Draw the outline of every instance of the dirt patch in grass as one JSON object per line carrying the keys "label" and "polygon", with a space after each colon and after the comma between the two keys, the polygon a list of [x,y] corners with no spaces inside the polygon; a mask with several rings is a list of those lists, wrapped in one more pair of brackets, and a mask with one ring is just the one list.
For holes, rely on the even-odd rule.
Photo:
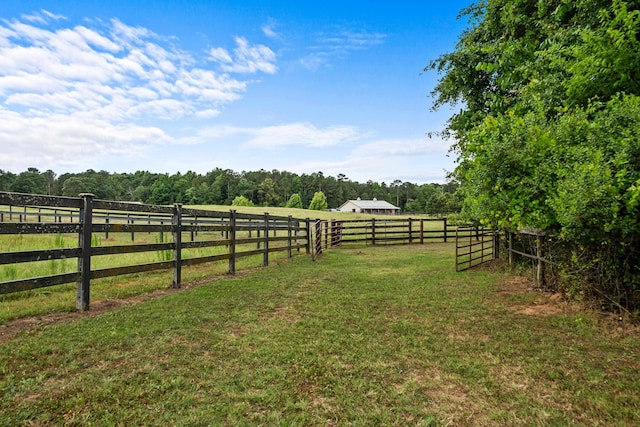
{"label": "dirt patch in grass", "polygon": [[60,312],[37,316],[17,319],[0,326],[0,342],[8,341],[21,331],[31,329],[43,327],[63,322],[66,322],[88,317],[93,317],[105,312],[116,308],[140,303],[144,301],[184,289],[184,287],[180,289],[167,289],[157,290],[148,294],[135,296],[119,299],[109,299],[99,300],[91,302],[90,310],[83,312],[78,311],[66,312]]}
{"label": "dirt patch in grass", "polygon": [[[120,307],[134,305],[172,293],[183,291],[192,288],[230,277],[231,276],[215,276],[197,281],[182,284],[181,288],[173,288],[159,289],[149,293],[145,294],[121,298],[113,298],[91,301],[89,310],[84,312],[77,311],[59,312],[13,320],[0,326],[0,342],[5,342],[10,340],[17,334],[25,330],[35,329],[61,323],[89,317],[94,317],[106,312]],[[249,273],[257,269],[248,269],[236,273],[236,276],[241,276]]]}
{"label": "dirt patch in grass", "polygon": [[496,286],[495,292],[500,295],[514,296],[521,295],[531,295],[536,298],[525,304],[513,304],[509,309],[518,314],[537,316],[550,316],[559,314],[569,311],[575,311],[577,308],[565,300],[562,294],[558,293],[549,293],[538,290],[532,280],[526,277],[516,276],[511,276],[502,283]]}

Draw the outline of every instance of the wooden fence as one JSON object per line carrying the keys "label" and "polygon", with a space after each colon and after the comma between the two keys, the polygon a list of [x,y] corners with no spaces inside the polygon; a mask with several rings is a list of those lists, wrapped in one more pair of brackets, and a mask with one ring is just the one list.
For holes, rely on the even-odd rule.
{"label": "wooden fence", "polygon": [[[0,294],[23,291],[67,283],[77,283],[77,310],[89,309],[91,279],[172,268],[173,275],[172,286],[180,287],[182,266],[218,261],[228,261],[228,273],[235,274],[237,259],[244,257],[262,255],[262,265],[269,265],[269,253],[285,251],[290,258],[293,251],[303,248],[310,253],[310,221],[269,215],[240,214],[233,210],[228,212],[188,209],[179,204],[171,206],[147,205],[137,203],[96,200],[92,194],[84,194],[77,198],[33,195],[0,192],[0,235],[24,236],[33,234],[62,236],[71,234],[77,236],[77,246],[29,250],[4,250],[0,252],[0,265],[37,262],[51,260],[77,259],[77,268],[69,272],[17,279],[0,282]],[[131,254],[142,252],[154,252],[166,255],[162,261],[97,269],[92,269],[92,260],[97,256]],[[132,244],[92,245],[97,235],[109,237],[110,233],[130,233]],[[184,251],[212,247],[224,248],[223,252],[204,256],[183,257]],[[158,233],[157,243],[135,243],[135,233]]]}
{"label": "wooden fence", "polygon": [[506,232],[508,247],[508,255],[509,265],[513,266],[516,257],[522,257],[531,260],[534,273],[534,279],[537,286],[543,288],[547,286],[548,279],[545,274],[545,265],[552,267],[556,264],[549,259],[551,252],[550,248],[545,245],[548,241],[546,234],[537,230],[528,229],[524,229],[516,232],[510,231]]}
{"label": "wooden fence", "polygon": [[383,245],[398,244],[423,244],[430,241],[437,242],[446,242],[455,235],[456,226],[448,224],[446,218],[373,218],[358,220],[321,220],[317,219],[311,228],[312,235],[311,239],[314,259],[326,249],[347,244]]}

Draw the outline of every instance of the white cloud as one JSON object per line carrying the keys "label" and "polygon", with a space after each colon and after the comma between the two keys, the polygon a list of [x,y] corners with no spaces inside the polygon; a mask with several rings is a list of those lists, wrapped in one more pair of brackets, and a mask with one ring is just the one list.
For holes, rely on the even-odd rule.
{"label": "white cloud", "polygon": [[421,138],[378,139],[365,141],[337,154],[334,150],[329,156],[319,156],[291,165],[288,170],[299,173],[321,170],[326,174],[335,176],[340,173],[344,173],[352,179],[362,181],[370,179],[389,182],[400,177],[418,182],[445,182],[445,174],[443,164],[449,170],[453,170],[453,159],[443,160],[448,150],[449,143],[441,140],[431,140],[425,137]]}
{"label": "white cloud", "polygon": [[161,37],[146,28],[130,26],[116,19],[108,21],[86,21],[84,25],[48,25],[52,21],[59,21],[66,18],[43,10],[12,21],[0,21],[0,143],[3,153],[0,157],[0,169],[21,171],[34,164],[48,164],[47,169],[56,166],[82,165],[87,159],[129,153],[141,153],[152,144],[175,144],[187,139],[185,135],[171,135],[179,129],[174,124],[178,119],[197,120],[210,119],[218,115],[222,106],[240,99],[250,82],[229,76],[230,71],[248,73],[272,73],[276,72],[275,55],[268,47],[261,45],[251,46],[243,37],[236,38],[237,47],[229,61],[222,60],[224,49],[217,48],[219,66],[177,48],[165,37]]}
{"label": "white cloud", "polygon": [[22,19],[26,20],[31,22],[44,24],[51,20],[56,21],[66,19],[63,15],[54,14],[46,10],[43,9],[38,12],[34,12],[36,13],[22,15]]}
{"label": "white cloud", "polygon": [[349,144],[365,136],[356,128],[351,126],[337,125],[319,128],[309,123],[292,123],[288,124],[255,128],[245,128],[229,126],[217,126],[205,128],[200,131],[199,136],[204,140],[232,138],[241,142],[243,147],[252,149],[271,150],[287,147],[313,147],[318,148]]}
{"label": "white cloud", "polygon": [[232,59],[230,55],[226,49],[222,48],[214,48],[210,49],[209,54],[212,60],[218,62],[227,64],[232,62]]}
{"label": "white cloud", "polygon": [[209,51],[210,59],[221,64],[221,67],[224,71],[234,73],[250,73],[263,72],[269,74],[273,74],[278,70],[275,64],[276,58],[275,54],[269,47],[262,45],[257,45],[251,46],[245,38],[241,37],[235,37],[236,46],[233,52],[233,58],[224,48],[214,48]]}
{"label": "white cloud", "polygon": [[251,138],[246,145],[250,147],[257,147],[270,149],[288,146],[324,147],[344,144],[357,140],[361,135],[356,128],[348,126],[331,126],[323,129],[319,129],[308,123],[292,123],[294,124],[264,127],[253,132]]}
{"label": "white cloud", "polygon": [[304,67],[313,71],[326,64],[333,58],[340,57],[344,57],[358,51],[365,50],[384,43],[386,38],[386,34],[358,29],[359,30],[338,28],[333,31],[316,34],[315,43],[309,47],[310,52],[298,61]]}
{"label": "white cloud", "polygon": [[264,35],[270,38],[271,38],[275,39],[280,37],[280,34],[276,32],[275,27],[276,29],[277,25],[273,20],[269,20],[269,22],[261,27],[261,29]]}

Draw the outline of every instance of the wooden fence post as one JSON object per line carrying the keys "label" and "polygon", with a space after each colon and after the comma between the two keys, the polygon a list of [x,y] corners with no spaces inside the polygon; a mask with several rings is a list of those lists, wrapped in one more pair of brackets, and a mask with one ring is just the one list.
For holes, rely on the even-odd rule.
{"label": "wooden fence post", "polygon": [[80,229],[78,236],[78,245],[80,249],[80,253],[77,264],[78,274],[76,304],[76,309],[80,311],[85,311],[89,309],[90,295],[91,259],[92,225],[92,217],[93,201],[94,195],[89,193],[80,194],[83,203],[79,213]]}
{"label": "wooden fence post", "polygon": [[[262,233],[258,223],[256,230],[256,238],[260,239]],[[256,244],[256,249],[260,249],[261,247],[261,241],[258,240]]]}
{"label": "wooden fence post", "polygon": [[536,251],[537,263],[536,280],[538,287],[544,287],[544,264],[542,260],[543,258],[542,253],[542,249],[541,238],[538,234],[536,237]]}
{"label": "wooden fence post", "polygon": [[314,259],[320,254],[322,253],[322,224],[321,220],[317,217],[315,224],[315,231],[314,254]]}
{"label": "wooden fence post", "polygon": [[[127,222],[127,223],[132,225],[134,224],[134,220],[131,217],[129,213],[127,216],[128,217]],[[131,231],[131,241],[134,242],[135,240],[135,235],[134,231]],[[162,240],[162,235],[161,238]]]}
{"label": "wooden fence post", "polygon": [[447,219],[445,216],[443,219],[444,238],[444,243],[447,243]]}
{"label": "wooden fence post", "polygon": [[182,204],[174,204],[172,221],[174,249],[173,252],[173,259],[174,263],[172,288],[181,288],[181,271],[182,261],[181,257],[182,241]]}
{"label": "wooden fence post", "polygon": [[292,258],[292,217],[290,214],[288,217],[287,231],[288,235],[288,251],[287,249],[288,258]]}
{"label": "wooden fence post", "polygon": [[507,231],[508,235],[508,262],[510,267],[512,267],[513,263],[513,233],[509,230]]}
{"label": "wooden fence post", "polygon": [[310,219],[308,216],[305,221],[306,233],[307,240],[306,247],[306,253],[308,256],[311,252],[311,243],[312,245],[311,238],[311,230]]}
{"label": "wooden fence post", "polygon": [[424,244],[424,219],[421,218],[420,221],[420,244]]}
{"label": "wooden fence post", "polygon": [[372,224],[372,245],[375,245],[376,241],[376,222],[375,218],[372,218],[371,222]]}
{"label": "wooden fence post", "polygon": [[229,261],[229,274],[235,274],[236,270],[235,262],[236,260],[236,210],[230,210],[229,227],[228,225],[227,234],[229,241],[229,252],[230,256]]}
{"label": "wooden fence post", "polygon": [[413,239],[412,226],[412,218],[408,218],[408,224],[409,240],[409,244],[412,244]]}
{"label": "wooden fence post", "polygon": [[264,216],[264,243],[263,262],[263,266],[268,266],[269,262],[269,213],[265,211]]}

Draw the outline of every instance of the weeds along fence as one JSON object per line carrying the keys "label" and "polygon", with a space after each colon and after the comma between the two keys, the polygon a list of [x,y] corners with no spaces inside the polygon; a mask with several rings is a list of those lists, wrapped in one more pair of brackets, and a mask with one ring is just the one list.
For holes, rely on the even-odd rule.
{"label": "weeds along fence", "polygon": [[456,226],[448,223],[446,218],[371,218],[373,219],[349,220],[316,220],[312,226],[311,231],[312,251],[314,259],[326,249],[349,244],[381,245],[404,244],[423,244],[427,242],[447,242],[451,237],[455,236]]}
{"label": "weeds along fence", "polygon": [[524,259],[530,261],[536,286],[540,288],[554,288],[556,279],[553,273],[553,267],[557,265],[552,259],[552,255],[554,251],[553,242],[546,234],[537,230],[529,229],[524,229],[516,232],[507,230],[506,234],[509,265],[512,267],[518,263],[523,264]]}
{"label": "weeds along fence", "polygon": [[83,310],[89,309],[91,280],[100,278],[165,269],[172,269],[172,287],[180,287],[182,266],[221,261],[228,262],[228,273],[235,274],[237,260],[244,257],[262,257],[261,265],[268,266],[270,253],[283,251],[289,257],[303,248],[310,253],[310,221],[270,215],[241,214],[233,210],[228,212],[187,209],[181,205],[165,206],[97,200],[89,193],[75,198],[0,192],[0,269],[0,294],[12,293],[68,283],[77,283],[76,309]]}

